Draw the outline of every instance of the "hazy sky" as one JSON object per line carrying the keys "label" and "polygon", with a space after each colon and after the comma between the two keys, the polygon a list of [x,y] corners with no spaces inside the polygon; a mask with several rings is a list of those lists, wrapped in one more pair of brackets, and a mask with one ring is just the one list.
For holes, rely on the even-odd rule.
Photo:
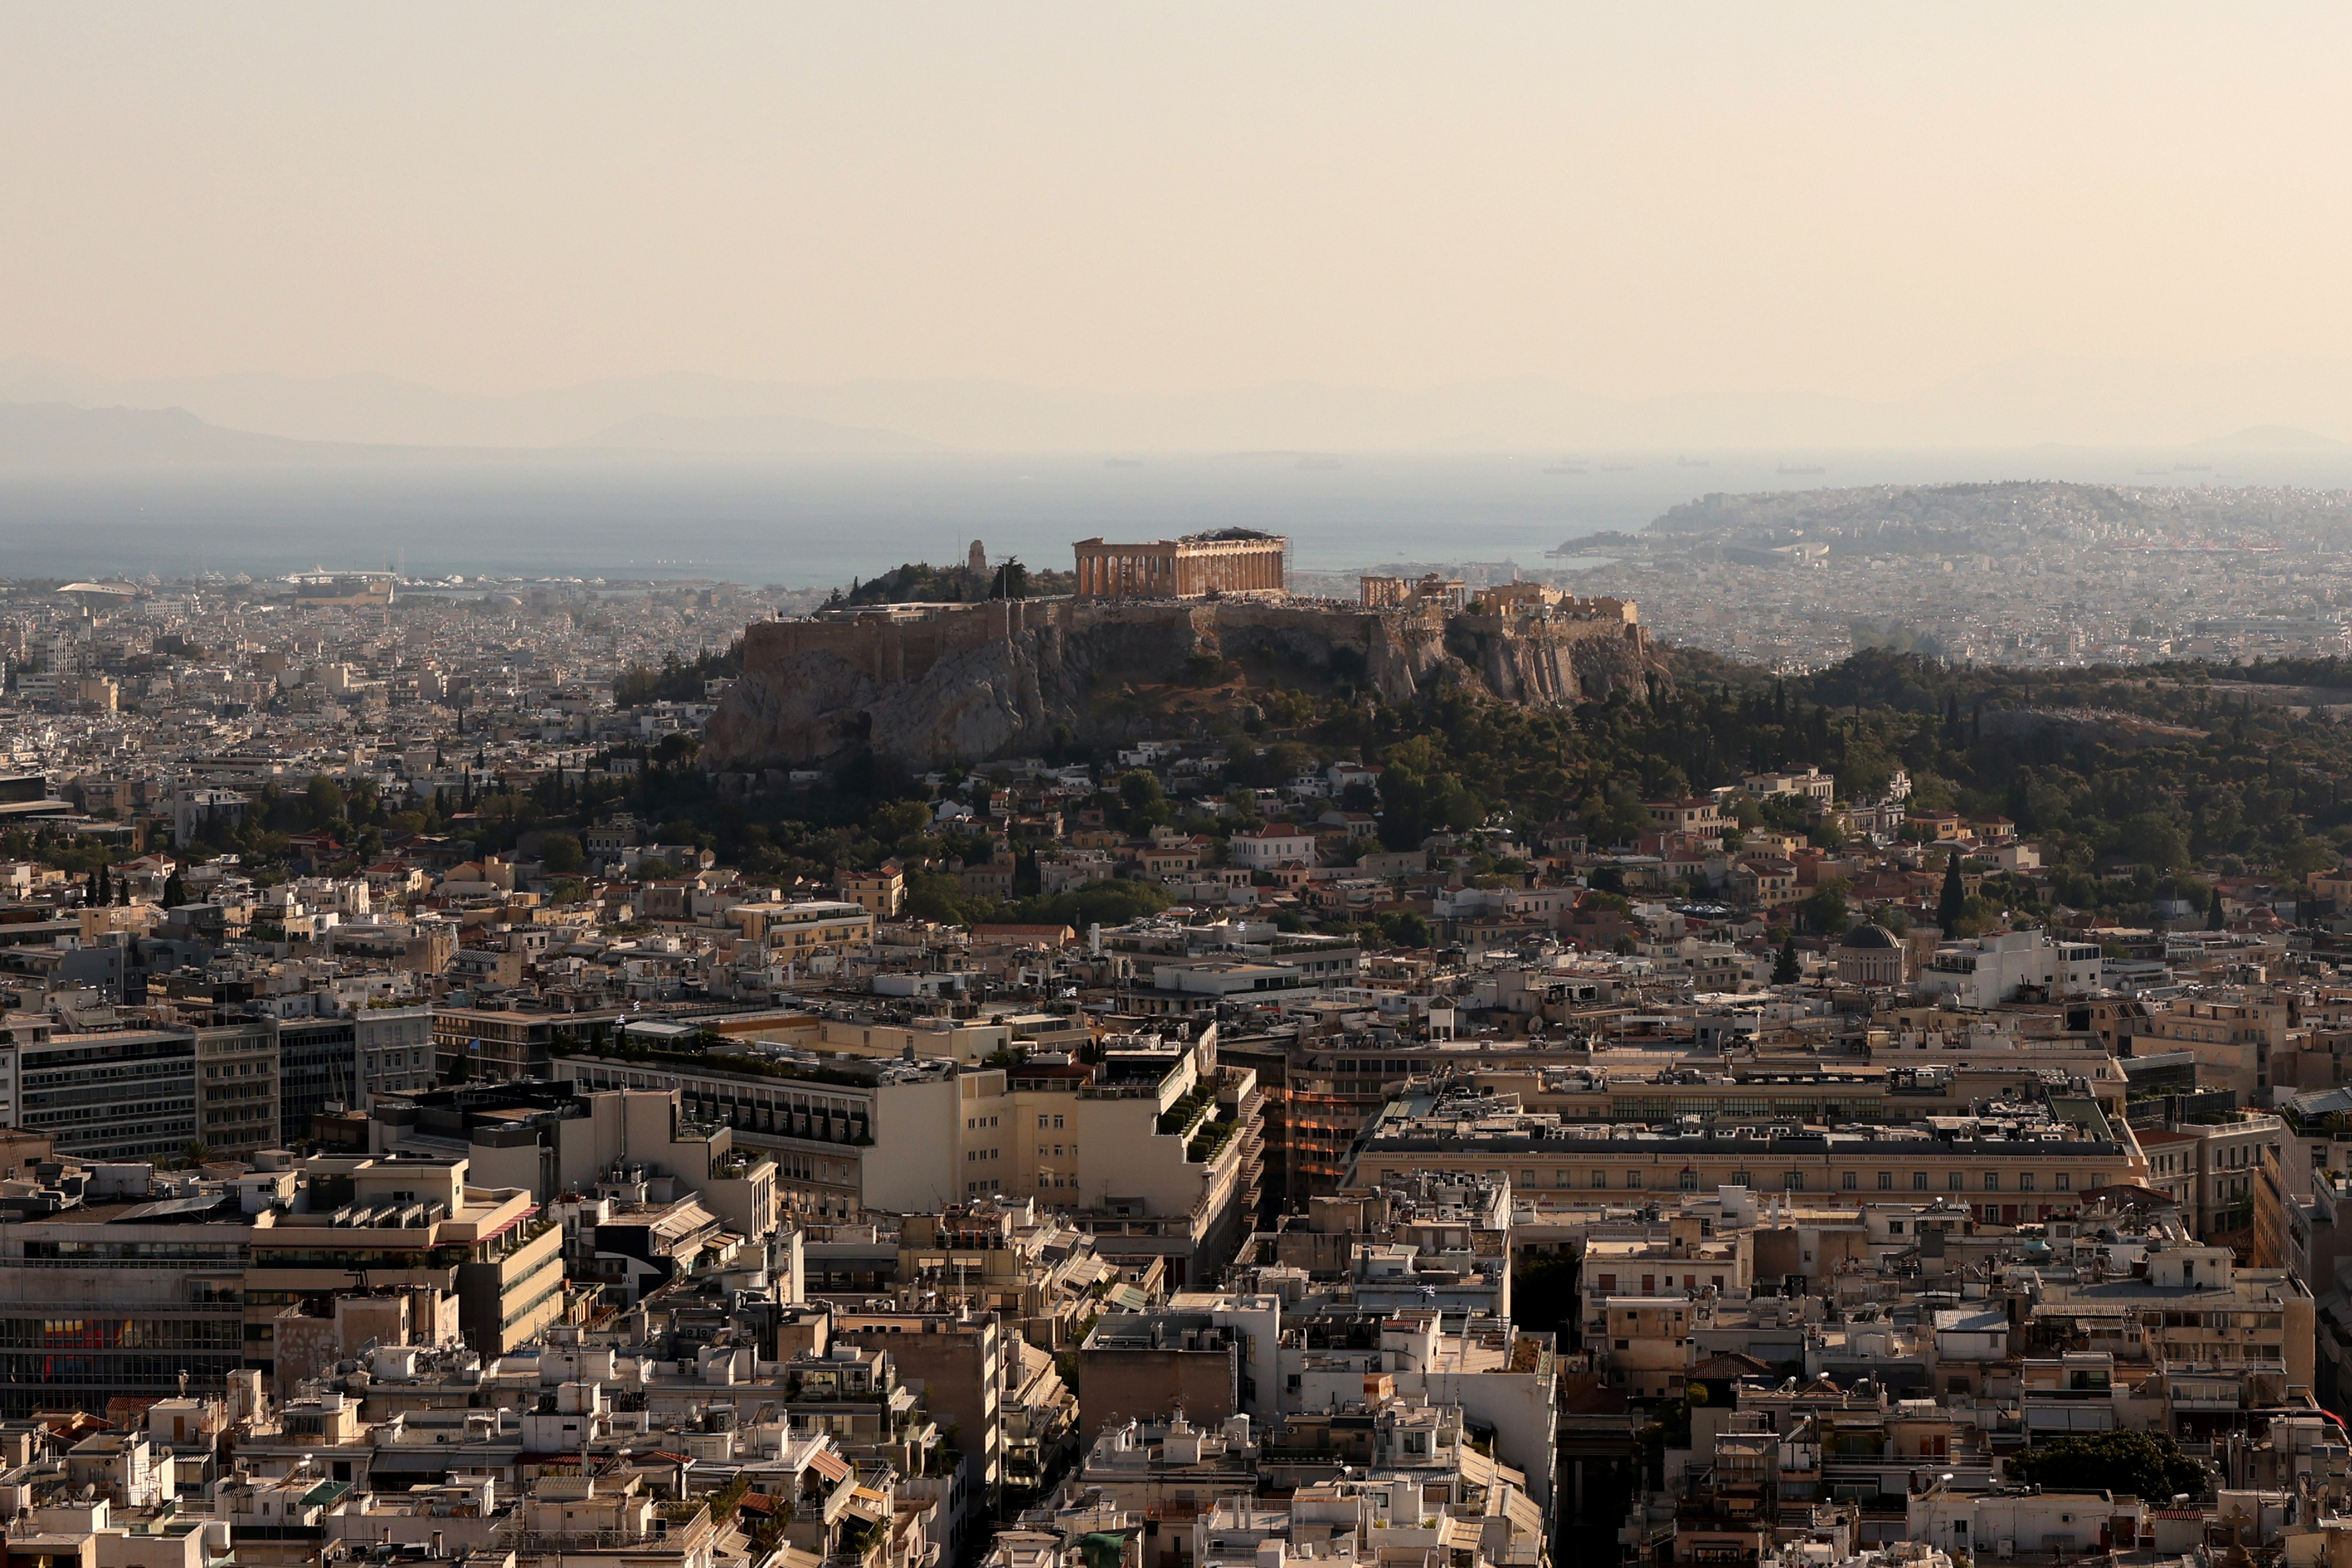
{"label": "hazy sky", "polygon": [[1179,391],[1287,380],[1410,386],[1533,374],[1616,396],[1733,387],[1895,395],[2018,353],[2190,361],[2352,353],[2344,281],[2352,227],[2352,7],[2327,5],[1672,4],[973,4],[67,5],[0,0],[0,354],[37,353],[121,374],[380,370],[462,390],[505,391],[617,374],[688,369],[775,379],[971,376],[1116,390]]}

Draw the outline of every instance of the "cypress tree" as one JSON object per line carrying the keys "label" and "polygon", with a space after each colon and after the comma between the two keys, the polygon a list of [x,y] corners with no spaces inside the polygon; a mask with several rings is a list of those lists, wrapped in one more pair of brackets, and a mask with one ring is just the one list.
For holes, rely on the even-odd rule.
{"label": "cypress tree", "polygon": [[1796,984],[1800,977],[1801,972],[1792,935],[1786,938],[1776,958],[1772,976],[1772,983],[1776,984]]}
{"label": "cypress tree", "polygon": [[1938,904],[1938,923],[1948,935],[1961,917],[1966,897],[1961,876],[1959,853],[1955,849],[1948,853],[1946,873]]}
{"label": "cypress tree", "polygon": [[2223,929],[2224,921],[2223,898],[2217,885],[2210,891],[2206,924],[2207,931],[2218,931]]}

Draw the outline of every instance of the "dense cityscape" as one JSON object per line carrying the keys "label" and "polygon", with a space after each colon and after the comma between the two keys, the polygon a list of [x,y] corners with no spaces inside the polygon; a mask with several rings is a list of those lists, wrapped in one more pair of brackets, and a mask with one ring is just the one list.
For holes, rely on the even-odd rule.
{"label": "dense cityscape", "polygon": [[2329,1562],[2351,1466],[2351,1097],[2352,757],[2327,520],[2340,497],[2013,489],[1706,500],[1586,549],[1615,563],[1548,574],[1432,561],[1323,578],[1286,571],[1286,541],[1247,529],[1077,547],[1067,573],[971,553],[821,592],[704,582],[448,579],[369,573],[7,584],[0,910],[0,1410],[11,1561],[679,1564],[683,1568],[1275,1568],[1294,1558],[1467,1568],[1588,1560],[1783,1568],[2065,1560]]}
{"label": "dense cityscape", "polygon": [[1545,561],[1389,569],[1444,569],[1477,583],[1519,575],[1638,601],[1661,637],[1791,674],[1823,668],[1858,647],[1915,647],[1949,658],[2020,667],[2057,667],[2342,653],[2352,574],[2340,537],[2352,496],[2337,491],[2210,483],[2187,472],[2146,489],[2030,482],[1707,495],[1670,511],[1649,530],[1568,540]]}

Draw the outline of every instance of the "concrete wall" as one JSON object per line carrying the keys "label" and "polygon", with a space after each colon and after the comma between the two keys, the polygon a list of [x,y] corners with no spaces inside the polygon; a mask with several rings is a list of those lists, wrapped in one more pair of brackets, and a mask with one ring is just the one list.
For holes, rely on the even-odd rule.
{"label": "concrete wall", "polygon": [[1213,1427],[1239,1411],[1240,1358],[1237,1346],[1212,1351],[1169,1349],[1081,1349],[1079,1362],[1078,1390],[1082,1432],[1089,1442],[1107,1427],[1132,1419],[1162,1419],[1180,1401],[1190,1422],[1197,1427]]}
{"label": "concrete wall", "polygon": [[935,1419],[957,1426],[956,1447],[966,1455],[987,1501],[992,1501],[1002,1484],[1003,1459],[999,1394],[1003,1342],[999,1315],[992,1310],[961,1322],[912,1314],[835,1314],[833,1339],[889,1351],[900,1379],[922,1384],[926,1405]]}
{"label": "concrete wall", "polygon": [[863,1202],[866,1206],[898,1213],[934,1212],[963,1198],[962,1152],[959,1138],[949,1131],[961,1125],[958,1079],[878,1086],[874,1093],[873,1146],[862,1151]]}

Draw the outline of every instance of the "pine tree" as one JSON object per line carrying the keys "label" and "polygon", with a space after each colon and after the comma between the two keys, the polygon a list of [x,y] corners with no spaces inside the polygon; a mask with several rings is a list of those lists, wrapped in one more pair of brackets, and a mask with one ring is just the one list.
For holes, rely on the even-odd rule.
{"label": "pine tree", "polygon": [[1961,917],[1966,896],[1961,876],[1959,855],[1956,849],[1948,853],[1946,873],[1938,902],[1938,923],[1948,935]]}

